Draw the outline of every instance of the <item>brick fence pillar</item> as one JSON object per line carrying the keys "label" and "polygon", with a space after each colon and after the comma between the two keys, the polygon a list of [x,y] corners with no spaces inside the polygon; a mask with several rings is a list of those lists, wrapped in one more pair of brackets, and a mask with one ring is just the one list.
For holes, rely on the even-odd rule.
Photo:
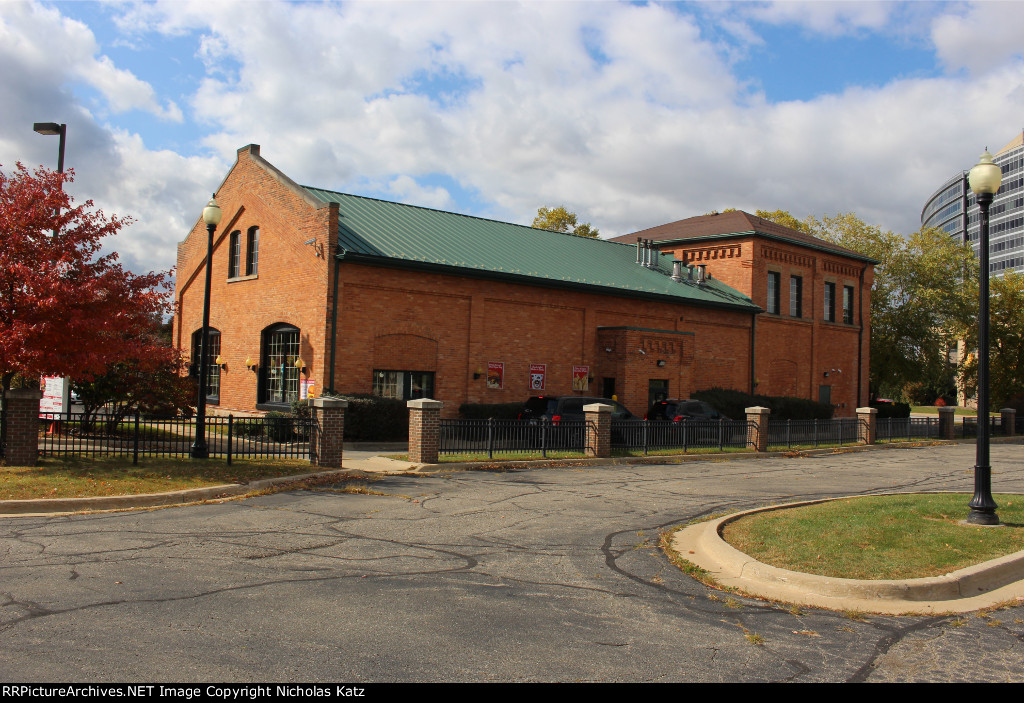
{"label": "brick fence pillar", "polygon": [[856,409],[858,421],[858,440],[868,445],[875,444],[877,427],[876,426],[877,409],[869,407],[862,407]]}
{"label": "brick fence pillar", "polygon": [[[747,444],[753,446],[757,452],[761,452],[766,451],[768,440],[768,419],[771,412],[769,408],[758,406],[745,408],[745,411],[748,424]],[[749,423],[755,423],[753,426]]]}
{"label": "brick fence pillar", "polygon": [[1016,412],[1015,408],[1003,408],[1000,410],[1001,416],[1001,423],[1004,435],[1011,436],[1015,435],[1015,421]]}
{"label": "brick fence pillar", "polygon": [[938,407],[939,425],[939,439],[951,440],[954,438],[955,422],[955,409],[952,407]]}
{"label": "brick fence pillar", "polygon": [[437,463],[439,454],[439,442],[440,412],[443,406],[441,401],[430,399],[409,400],[406,405],[409,409],[409,462],[432,464]]}
{"label": "brick fence pillar", "polygon": [[35,466],[38,456],[39,409],[42,392],[34,389],[10,389],[6,395],[6,417],[5,462],[7,466]]}
{"label": "brick fence pillar", "polygon": [[310,441],[310,463],[321,467],[342,468],[343,450],[344,418],[348,403],[347,400],[325,397],[317,397],[308,400],[315,413],[315,421],[312,426]]}
{"label": "brick fence pillar", "polygon": [[611,457],[611,414],[613,406],[601,403],[594,403],[583,406],[583,409],[587,423],[587,442],[586,453],[588,457],[605,458]]}

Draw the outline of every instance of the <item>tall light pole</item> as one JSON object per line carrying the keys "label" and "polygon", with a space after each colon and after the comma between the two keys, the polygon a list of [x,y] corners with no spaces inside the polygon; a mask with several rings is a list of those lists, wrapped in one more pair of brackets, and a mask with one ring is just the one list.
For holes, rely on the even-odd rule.
{"label": "tall light pole", "polygon": [[[58,167],[58,173],[63,175],[66,137],[66,124],[51,122],[38,122],[33,125],[34,131],[39,134],[51,136],[59,136]],[[53,236],[56,237],[59,230],[55,227],[52,232]],[[60,186],[62,190],[62,181]],[[59,211],[55,214],[59,215]]]}
{"label": "tall light pole", "polygon": [[978,412],[976,455],[976,464],[974,468],[974,494],[968,505],[970,509],[967,519],[968,523],[980,525],[998,525],[997,506],[991,494],[991,472],[989,448],[990,431],[989,408],[989,208],[1001,184],[1001,168],[993,162],[992,156],[986,148],[979,161],[971,170],[968,179],[980,209],[980,263],[978,343]]}
{"label": "tall light pole", "polygon": [[190,457],[194,459],[206,459],[209,455],[206,437],[206,406],[209,352],[208,345],[212,270],[212,256],[214,235],[217,225],[221,222],[222,212],[213,195],[203,211],[203,220],[207,227],[208,239],[207,245],[203,321],[200,346],[200,371],[195,431],[196,436],[190,451]]}

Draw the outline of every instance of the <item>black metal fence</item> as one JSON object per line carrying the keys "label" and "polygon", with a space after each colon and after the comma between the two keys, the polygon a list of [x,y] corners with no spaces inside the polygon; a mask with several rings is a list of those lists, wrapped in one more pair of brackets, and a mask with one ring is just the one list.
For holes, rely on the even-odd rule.
{"label": "black metal fence", "polygon": [[494,454],[533,454],[538,452],[545,458],[550,453],[586,453],[589,448],[588,440],[590,423],[584,420],[561,420],[557,423],[544,419],[538,421],[498,419],[440,419],[439,453],[444,454],[466,454],[471,455],[486,454],[488,458],[493,458]]}
{"label": "black metal fence", "polygon": [[[40,456],[132,456],[134,464],[140,456],[187,457],[196,436],[194,418],[133,415],[119,422],[104,415],[89,417],[79,413],[43,413],[41,417],[38,443]],[[233,458],[308,458],[310,441],[315,416],[305,418],[282,416],[236,418],[230,415],[207,417],[206,422],[206,438],[209,456],[226,458],[229,465]]]}
{"label": "black metal fence", "polygon": [[880,442],[906,440],[925,439],[941,439],[940,428],[940,420],[936,418],[921,418],[909,417],[907,418],[884,418],[876,420],[876,441]]}
{"label": "black metal fence", "polygon": [[826,419],[792,420],[769,422],[767,429],[768,434],[767,451],[786,449],[826,446],[839,446],[859,443],[864,422],[857,418],[833,418]]}
{"label": "black metal fence", "polygon": [[[963,437],[977,437],[978,431],[978,418],[966,416],[962,418],[962,422],[959,427],[960,433]],[[1005,434],[1002,424],[1000,416],[989,416],[989,432],[990,436]]]}
{"label": "black metal fence", "polygon": [[611,442],[613,449],[648,452],[663,450],[680,450],[684,452],[701,449],[742,449],[749,446],[750,428],[756,428],[756,424],[743,421],[711,420],[690,420],[678,422],[639,420],[612,421]]}

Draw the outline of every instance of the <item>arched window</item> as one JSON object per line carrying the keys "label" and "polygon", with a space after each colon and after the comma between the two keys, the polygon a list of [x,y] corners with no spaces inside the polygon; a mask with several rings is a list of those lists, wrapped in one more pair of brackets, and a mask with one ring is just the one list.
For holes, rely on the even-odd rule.
{"label": "arched window", "polygon": [[[207,357],[207,383],[206,394],[208,403],[219,404],[220,376],[220,367],[215,361],[220,354],[221,344],[220,331],[208,327],[207,338],[209,342],[209,351]],[[192,340],[191,360],[190,373],[196,378],[197,382],[200,376],[200,370],[199,366],[201,357],[202,327],[193,333]]]}
{"label": "arched window", "polygon": [[300,369],[294,365],[300,354],[300,341],[299,328],[286,324],[277,324],[265,329],[262,338],[263,357],[262,362],[262,387],[259,401],[263,403],[288,405],[299,399],[300,385]]}

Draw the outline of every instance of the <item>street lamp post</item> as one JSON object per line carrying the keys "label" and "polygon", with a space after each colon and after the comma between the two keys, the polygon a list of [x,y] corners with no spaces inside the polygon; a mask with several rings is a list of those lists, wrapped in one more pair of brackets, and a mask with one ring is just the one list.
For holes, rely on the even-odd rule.
{"label": "street lamp post", "polygon": [[990,432],[989,407],[989,208],[1001,182],[1001,168],[993,163],[992,156],[986,149],[970,172],[969,183],[980,209],[979,257],[980,262],[978,344],[978,413],[976,455],[976,464],[974,468],[974,494],[968,505],[970,509],[967,519],[968,523],[980,525],[998,525],[997,506],[991,494],[991,472],[989,446]]}
{"label": "street lamp post", "polygon": [[33,124],[34,131],[42,135],[59,136],[58,173],[63,173],[66,133],[66,124],[60,124],[53,122],[41,122]]}
{"label": "street lamp post", "polygon": [[[51,122],[38,122],[33,125],[34,131],[42,135],[55,136],[59,136],[58,167],[58,173],[63,175],[66,137],[66,124]],[[54,228],[52,232],[55,238],[58,233],[58,229]],[[60,186],[62,190],[62,181]],[[58,210],[57,215],[60,215]]]}
{"label": "street lamp post", "polygon": [[203,321],[200,346],[200,371],[195,430],[196,436],[190,451],[190,457],[194,459],[206,459],[209,455],[206,437],[206,406],[209,350],[208,345],[212,268],[212,256],[214,235],[217,225],[221,222],[222,212],[213,195],[203,211],[203,220],[207,227],[208,238],[207,245]]}

